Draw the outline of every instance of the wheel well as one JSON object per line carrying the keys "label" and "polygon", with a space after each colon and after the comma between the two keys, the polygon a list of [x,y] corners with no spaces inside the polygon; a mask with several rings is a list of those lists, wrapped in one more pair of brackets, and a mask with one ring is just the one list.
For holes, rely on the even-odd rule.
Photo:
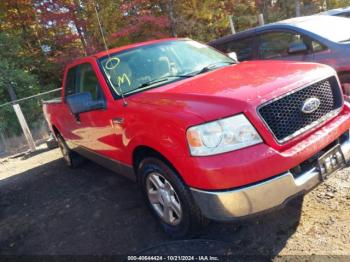
{"label": "wheel well", "polygon": [[53,131],[55,136],[56,136],[61,133],[59,131],[53,124],[52,129]]}
{"label": "wheel well", "polygon": [[169,160],[160,153],[157,151],[149,147],[145,146],[139,146],[134,150],[133,155],[133,167],[136,175],[137,173],[137,169],[140,163],[144,158],[149,157],[153,157],[157,158],[161,160],[167,164],[176,172],[178,172],[176,170]]}

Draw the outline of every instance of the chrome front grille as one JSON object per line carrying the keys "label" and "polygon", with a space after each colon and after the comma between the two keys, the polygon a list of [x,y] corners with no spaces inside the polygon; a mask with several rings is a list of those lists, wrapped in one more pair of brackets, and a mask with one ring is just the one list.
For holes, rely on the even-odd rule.
{"label": "chrome front grille", "polygon": [[[331,77],[281,97],[262,105],[258,108],[258,112],[279,143],[282,143],[306,131],[335,115],[342,106],[343,102],[342,95],[339,84],[336,77]],[[304,113],[302,110],[305,101],[311,98],[317,98],[320,102],[319,107],[313,113]]]}

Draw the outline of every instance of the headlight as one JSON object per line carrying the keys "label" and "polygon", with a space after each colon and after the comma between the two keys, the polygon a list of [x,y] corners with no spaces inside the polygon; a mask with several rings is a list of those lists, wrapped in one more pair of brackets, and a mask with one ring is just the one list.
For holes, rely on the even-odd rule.
{"label": "headlight", "polygon": [[218,154],[235,150],[257,144],[263,141],[255,129],[244,115],[240,114],[235,116],[223,119],[200,125],[192,127],[187,130],[187,140],[190,148],[191,156],[206,156]]}

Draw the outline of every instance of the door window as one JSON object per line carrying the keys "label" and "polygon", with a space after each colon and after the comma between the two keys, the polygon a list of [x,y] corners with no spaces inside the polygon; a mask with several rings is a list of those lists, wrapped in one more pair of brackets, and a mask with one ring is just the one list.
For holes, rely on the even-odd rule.
{"label": "door window", "polygon": [[312,51],[315,53],[320,52],[328,49],[326,48],[328,47],[326,47],[319,42],[315,40],[312,40],[311,43],[312,47]]}
{"label": "door window", "polygon": [[301,35],[296,33],[282,32],[271,32],[269,33],[265,33],[260,36],[259,53],[259,57],[262,59],[271,59],[288,56],[289,55],[288,51],[291,44],[306,43]]}
{"label": "door window", "polygon": [[343,17],[350,18],[350,13],[343,13],[336,15],[337,16]]}
{"label": "door window", "polygon": [[77,86],[76,87],[77,93],[81,93],[86,92],[90,93],[93,100],[97,101],[102,99],[102,93],[101,88],[99,84],[99,82],[91,65],[86,63],[87,64],[82,64],[77,68],[79,68],[77,76],[77,83],[76,81]]}
{"label": "door window", "polygon": [[69,69],[65,86],[65,96],[67,96],[80,93],[87,92],[91,94],[92,100],[99,101],[104,99],[102,91],[95,73],[91,65],[92,64],[85,63],[73,68]]}
{"label": "door window", "polygon": [[70,68],[67,74],[65,86],[65,97],[76,93],[75,85],[76,75],[77,67]]}
{"label": "door window", "polygon": [[226,53],[235,52],[236,52],[239,61],[251,60],[253,59],[254,49],[254,38],[244,38],[246,39],[234,40],[226,44],[225,51]]}

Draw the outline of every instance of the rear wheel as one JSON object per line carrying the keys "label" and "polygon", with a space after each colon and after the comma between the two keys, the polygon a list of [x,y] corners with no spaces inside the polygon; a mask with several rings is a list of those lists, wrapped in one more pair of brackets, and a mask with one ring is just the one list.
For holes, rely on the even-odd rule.
{"label": "rear wheel", "polygon": [[63,138],[60,134],[57,134],[57,140],[58,146],[60,149],[64,159],[66,163],[70,168],[74,168],[78,166],[83,160],[83,158],[78,154],[70,149]]}
{"label": "rear wheel", "polygon": [[208,220],[203,217],[190,192],[186,185],[182,181],[171,167],[164,162],[157,158],[150,157],[142,160],[139,166],[138,173],[146,201],[153,213],[159,220],[166,233],[175,238],[183,237],[186,235],[193,235],[199,232],[200,229],[207,224]]}

